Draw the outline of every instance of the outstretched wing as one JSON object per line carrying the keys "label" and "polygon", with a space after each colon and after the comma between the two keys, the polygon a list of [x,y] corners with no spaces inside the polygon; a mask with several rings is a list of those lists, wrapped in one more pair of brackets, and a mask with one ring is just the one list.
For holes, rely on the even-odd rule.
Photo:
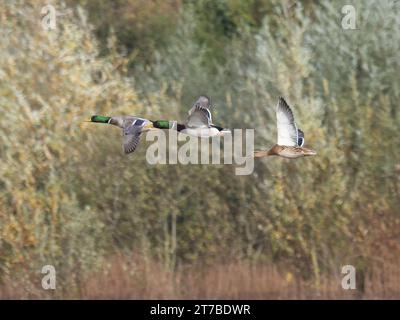
{"label": "outstretched wing", "polygon": [[292,111],[284,99],[280,96],[276,111],[277,119],[277,134],[278,132],[277,143],[278,145],[289,146],[298,146],[298,130],[294,118]]}
{"label": "outstretched wing", "polygon": [[186,126],[190,128],[205,128],[210,126],[212,122],[212,118],[211,113],[209,109],[211,107],[211,103],[210,98],[204,96],[200,96],[193,106],[188,112],[189,114],[186,121]]}
{"label": "outstretched wing", "polygon": [[138,119],[131,122],[126,123],[126,124],[123,129],[123,147],[125,154],[133,153],[136,149],[140,142],[142,131],[143,126],[146,124],[146,120],[142,119]]}

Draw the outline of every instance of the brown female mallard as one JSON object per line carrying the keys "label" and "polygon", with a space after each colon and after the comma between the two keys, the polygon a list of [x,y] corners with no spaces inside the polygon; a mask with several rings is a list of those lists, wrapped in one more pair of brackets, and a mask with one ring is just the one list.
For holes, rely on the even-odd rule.
{"label": "brown female mallard", "polygon": [[277,144],[276,144],[268,150],[259,150],[254,152],[254,157],[263,157],[276,155],[287,158],[297,158],[307,156],[312,156],[317,155],[315,151],[304,147],[304,134],[302,130],[298,129],[294,119],[293,113],[289,106],[284,99],[280,96],[276,111],[277,119]]}

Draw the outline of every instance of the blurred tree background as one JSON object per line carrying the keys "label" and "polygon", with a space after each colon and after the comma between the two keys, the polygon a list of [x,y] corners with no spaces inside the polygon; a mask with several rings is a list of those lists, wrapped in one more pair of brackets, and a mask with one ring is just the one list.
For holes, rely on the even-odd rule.
{"label": "blurred tree background", "polygon": [[[358,269],[361,295],[373,287],[375,296],[399,295],[399,273],[389,271],[384,279],[378,278],[379,270],[398,269],[400,246],[400,158],[397,146],[400,126],[399,101],[400,48],[399,5],[390,1],[351,1],[357,12],[357,30],[343,30],[341,24],[343,1],[327,1],[203,0],[49,1],[59,13],[56,30],[44,31],[40,23],[42,6],[38,1],[7,0],[0,8],[0,96],[0,281],[0,297],[96,297],[95,289],[104,293],[107,284],[94,286],[89,279],[99,279],[114,272],[125,274],[121,286],[136,278],[132,286],[146,288],[139,297],[166,297],[151,293],[163,285],[144,281],[145,276],[171,279],[169,296],[194,297],[190,290],[206,279],[211,283],[217,281],[204,269],[224,277],[217,267],[243,263],[253,266],[273,265],[287,274],[281,282],[289,283],[292,276],[307,283],[303,297],[322,290],[326,278],[334,279],[339,287],[341,265],[352,264]],[[306,143],[318,150],[318,156],[294,161],[275,158],[256,161],[254,174],[236,177],[233,166],[189,165],[150,165],[145,161],[146,141],[132,156],[124,156],[121,151],[119,131],[115,128],[81,123],[92,114],[132,114],[150,118],[183,119],[196,97],[204,93],[210,95],[215,105],[214,122],[230,128],[255,128],[256,147],[266,147],[275,142],[275,104],[279,95],[286,97],[306,135]],[[53,264],[57,271],[58,290],[52,295],[39,288],[41,266]],[[120,288],[109,293],[108,297],[131,297],[135,295]],[[197,293],[199,297],[224,297],[223,293],[210,293],[205,289]],[[184,274],[205,275],[197,280],[179,278]],[[253,282],[245,276],[237,286]],[[368,278],[380,283],[367,288]],[[276,292],[289,289],[278,283]]]}

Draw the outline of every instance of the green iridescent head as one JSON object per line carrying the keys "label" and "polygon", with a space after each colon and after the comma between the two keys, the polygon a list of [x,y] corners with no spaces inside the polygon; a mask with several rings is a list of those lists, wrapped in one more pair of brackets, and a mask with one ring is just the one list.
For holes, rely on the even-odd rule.
{"label": "green iridescent head", "polygon": [[153,121],[153,126],[154,128],[163,129],[169,129],[170,127],[170,122],[167,120],[155,120],[157,121]]}
{"label": "green iridescent head", "polygon": [[91,117],[91,122],[104,123],[108,123],[111,118],[112,117],[103,116],[99,115],[95,115]]}

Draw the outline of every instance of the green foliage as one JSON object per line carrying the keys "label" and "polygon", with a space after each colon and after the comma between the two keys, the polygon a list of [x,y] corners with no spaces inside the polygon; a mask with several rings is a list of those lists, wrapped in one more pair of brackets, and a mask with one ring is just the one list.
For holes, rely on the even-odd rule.
{"label": "green foliage", "polygon": [[[40,7],[20,1],[8,4],[0,9],[2,31],[8,32],[8,36],[0,40],[1,55],[0,60],[0,102],[2,113],[0,124],[0,152],[1,156],[0,171],[0,209],[1,219],[0,226],[1,242],[0,259],[2,272],[8,273],[20,269],[39,271],[44,264],[52,264],[58,267],[61,275],[71,274],[74,270],[87,270],[101,259],[104,245],[110,239],[103,233],[104,222],[98,219],[95,208],[80,204],[78,200],[81,189],[72,190],[69,180],[74,179],[71,173],[79,172],[80,155],[90,148],[87,131],[81,122],[91,114],[98,112],[110,113],[111,108],[117,112],[125,112],[140,107],[128,81],[115,72],[115,66],[123,61],[117,58],[98,59],[97,43],[93,36],[82,12],[77,13],[53,32],[44,32],[37,20]],[[102,73],[104,81],[100,82],[93,80],[94,73]]]}
{"label": "green foliage", "polygon": [[143,64],[149,64],[152,60],[152,54],[154,50],[168,45],[169,35],[175,31],[181,6],[181,0],[164,1],[162,0],[116,0],[112,1],[96,0],[66,0],[72,6],[80,5],[87,10],[89,19],[95,28],[95,32],[100,41],[102,54],[108,54],[108,40],[111,35],[115,34],[117,41],[119,51],[123,54],[127,54],[132,65],[137,61]]}

